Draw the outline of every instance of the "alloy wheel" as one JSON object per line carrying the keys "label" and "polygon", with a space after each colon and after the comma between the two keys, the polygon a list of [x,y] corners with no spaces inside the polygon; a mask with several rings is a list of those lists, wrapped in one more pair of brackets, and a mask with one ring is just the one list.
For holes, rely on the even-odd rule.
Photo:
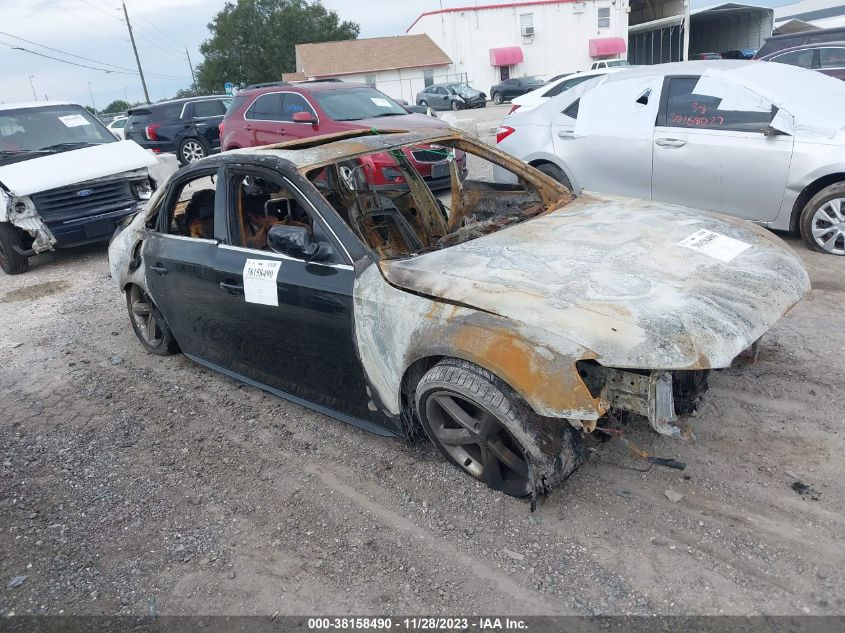
{"label": "alloy wheel", "polygon": [[164,337],[164,333],[158,322],[157,315],[157,310],[147,294],[139,286],[133,285],[130,291],[130,314],[139,332],[147,344],[151,347],[157,347],[161,344]]}
{"label": "alloy wheel", "polygon": [[520,445],[495,414],[459,394],[448,391],[438,391],[428,397],[425,404],[426,418],[437,441],[455,462],[468,473],[493,488],[515,496],[525,495],[530,488],[529,473],[529,464]]}
{"label": "alloy wheel", "polygon": [[205,152],[202,146],[199,142],[190,140],[184,143],[182,151],[182,156],[187,163],[191,163],[197,161],[205,156]]}
{"label": "alloy wheel", "polygon": [[845,198],[835,198],[822,204],[815,212],[811,221],[811,228],[812,236],[816,244],[826,252],[837,255],[845,255]]}

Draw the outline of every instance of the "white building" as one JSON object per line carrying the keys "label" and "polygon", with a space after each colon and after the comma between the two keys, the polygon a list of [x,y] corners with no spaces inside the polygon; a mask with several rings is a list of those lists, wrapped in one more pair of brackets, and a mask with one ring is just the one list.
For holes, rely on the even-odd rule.
{"label": "white building", "polygon": [[451,59],[427,35],[385,37],[318,43],[300,44],[295,47],[297,72],[284,74],[283,80],[327,79],[332,78],[368,84],[396,99],[402,99],[414,104],[416,94],[432,83],[460,79],[450,73]]}
{"label": "white building", "polygon": [[509,77],[538,75],[547,76],[588,69],[594,60],[625,57],[628,19],[628,0],[535,0],[443,9],[421,14],[407,30],[407,34],[426,34],[452,59],[451,73],[464,76],[470,85],[489,94],[490,87]]}

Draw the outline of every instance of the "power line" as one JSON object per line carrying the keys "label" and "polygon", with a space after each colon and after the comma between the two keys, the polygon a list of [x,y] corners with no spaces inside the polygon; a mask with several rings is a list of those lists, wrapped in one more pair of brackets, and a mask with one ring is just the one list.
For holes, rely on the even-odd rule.
{"label": "power line", "polygon": [[108,13],[108,12],[92,4],[86,0],[79,0],[84,4],[94,9],[107,16],[120,22],[121,21],[118,17]]}
{"label": "power line", "polygon": [[[130,4],[133,9],[134,13],[142,20],[148,24],[154,29],[163,35],[167,39],[164,41],[169,41],[174,39],[173,36],[165,32],[157,26],[150,20],[139,10],[135,6]],[[137,25],[136,28],[137,31]]]}
{"label": "power line", "polygon": [[[130,72],[137,75],[137,71],[130,68],[112,64],[99,60],[77,55],[69,52],[44,45],[37,42],[20,37],[0,30],[0,34],[18,40],[67,56],[95,63],[104,66]],[[186,76],[175,76],[156,73],[148,73],[157,78],[167,78],[180,79],[188,77]]]}

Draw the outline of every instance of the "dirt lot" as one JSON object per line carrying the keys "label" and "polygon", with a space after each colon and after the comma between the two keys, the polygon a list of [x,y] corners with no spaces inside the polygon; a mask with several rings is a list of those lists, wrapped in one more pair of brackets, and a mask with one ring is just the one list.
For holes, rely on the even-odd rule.
{"label": "dirt lot", "polygon": [[[845,330],[841,326],[845,289],[841,260],[814,254],[792,239],[811,271],[814,291],[765,337],[758,363],[715,375],[710,405],[694,423],[697,442],[683,443],[654,435],[641,424],[630,430],[633,441],[688,464],[686,472],[651,468],[612,441],[532,514],[527,503],[494,493],[449,466],[429,448],[412,450],[400,441],[379,438],[203,369],[182,356],[163,358],[146,355],[133,337],[121,295],[111,286],[104,247],[41,256],[26,276],[0,277],[0,613],[133,614],[411,613],[614,614],[845,614],[845,496],[841,398],[845,381]],[[684,495],[678,502],[667,498],[667,489]],[[18,587],[7,586],[15,576],[27,576]]]}

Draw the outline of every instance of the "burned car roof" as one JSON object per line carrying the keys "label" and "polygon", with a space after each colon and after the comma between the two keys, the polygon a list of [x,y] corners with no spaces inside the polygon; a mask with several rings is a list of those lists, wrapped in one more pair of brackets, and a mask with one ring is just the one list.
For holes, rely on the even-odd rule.
{"label": "burned car roof", "polygon": [[269,155],[289,161],[301,171],[306,171],[345,158],[352,158],[359,155],[388,150],[411,144],[422,144],[465,137],[459,130],[443,128],[430,131],[412,131],[388,129],[357,130],[295,140],[271,145],[234,150],[229,154],[260,154]]}

